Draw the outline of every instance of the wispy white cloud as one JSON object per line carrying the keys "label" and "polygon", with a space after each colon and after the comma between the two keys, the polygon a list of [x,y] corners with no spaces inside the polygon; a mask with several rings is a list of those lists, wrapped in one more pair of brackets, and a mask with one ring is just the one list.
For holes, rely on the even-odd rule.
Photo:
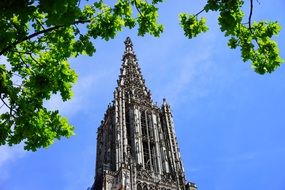
{"label": "wispy white cloud", "polygon": [[[212,74],[213,66],[214,66],[212,60],[213,50],[214,46],[210,45],[205,48],[202,42],[200,45],[195,46],[196,51],[191,51],[183,57],[179,57],[179,62],[175,63],[175,67],[172,71],[168,72],[170,76],[171,80],[166,83],[161,94],[167,95],[167,99],[171,99],[170,100],[172,104],[178,104],[182,102],[186,99],[188,100],[194,99],[205,96],[207,93],[207,89],[204,84],[204,86],[195,85],[195,84],[209,82],[209,78]],[[211,38],[207,38],[203,41],[214,41],[214,36],[209,37]]]}
{"label": "wispy white cloud", "polygon": [[5,180],[10,177],[9,176],[10,172],[11,172],[9,168],[10,164],[25,156],[25,155],[27,152],[23,149],[23,145],[21,144],[18,145],[15,145],[11,147],[4,145],[5,146],[0,146],[0,181]]}
{"label": "wispy white cloud", "polygon": [[51,99],[45,102],[45,105],[48,109],[53,110],[59,110],[61,114],[71,117],[77,113],[81,112],[85,110],[86,110],[86,106],[89,106],[90,101],[92,101],[92,95],[94,95],[94,89],[100,89],[99,86],[102,85],[102,81],[105,81],[107,76],[106,73],[101,72],[103,73],[98,73],[94,75],[88,75],[81,77],[79,75],[79,79],[78,81],[75,85],[73,89],[74,95],[71,100],[64,102],[62,100],[60,95],[59,94],[53,95]]}

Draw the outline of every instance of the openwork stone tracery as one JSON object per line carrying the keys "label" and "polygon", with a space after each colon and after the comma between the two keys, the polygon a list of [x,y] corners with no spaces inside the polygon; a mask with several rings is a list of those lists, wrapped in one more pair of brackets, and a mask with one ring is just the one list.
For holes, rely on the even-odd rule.
{"label": "openwork stone tracery", "polygon": [[174,128],[172,116],[169,104],[164,99],[161,108],[153,104],[150,91],[146,86],[134,52],[132,43],[129,37],[125,40],[125,50],[122,61],[122,68],[121,68],[117,86],[114,92],[114,100],[108,107],[106,113],[97,133],[96,177],[92,189],[95,190],[158,190],[196,190],[196,185],[186,181]]}

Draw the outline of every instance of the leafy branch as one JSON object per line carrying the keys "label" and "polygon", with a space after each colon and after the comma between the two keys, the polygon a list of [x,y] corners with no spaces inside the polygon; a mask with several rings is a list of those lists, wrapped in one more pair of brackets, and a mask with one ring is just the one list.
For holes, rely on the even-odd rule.
{"label": "leafy branch", "polygon": [[[24,149],[34,151],[42,147],[47,147],[53,143],[55,139],[59,139],[62,137],[69,137],[74,134],[74,127],[68,123],[67,119],[61,116],[58,111],[50,111],[45,108],[43,102],[50,99],[51,95],[56,93],[60,94],[63,101],[69,100],[72,96],[72,85],[76,82],[77,76],[74,70],[72,70],[67,60],[71,57],[76,57],[81,54],[85,54],[92,56],[96,50],[90,38],[96,39],[101,38],[107,40],[113,38],[125,27],[133,28],[135,25],[139,25],[138,34],[141,35],[148,33],[158,36],[162,31],[162,25],[157,23],[158,14],[157,9],[154,5],[162,0],[154,0],[152,4],[142,1],[136,0],[135,4],[129,0],[118,0],[113,7],[106,4],[101,0],[92,4],[88,4],[83,8],[79,7],[80,0],[54,1],[39,1],[37,0],[33,3],[25,5],[21,9],[13,10],[17,3],[22,3],[23,0],[18,1],[13,1],[3,9],[0,13],[3,22],[0,23],[0,56],[5,55],[9,64],[9,70],[4,64],[0,64],[0,90],[1,96],[5,97],[1,106],[8,106],[9,111],[0,115],[0,144],[6,144],[10,145],[17,144],[21,142],[25,143]],[[21,84],[19,85],[14,81],[16,75],[20,78]],[[132,13],[134,8],[141,13],[135,17]],[[82,32],[79,24],[85,24],[86,31]]]}
{"label": "leafy branch", "polygon": [[[38,32],[36,32],[23,38],[19,39],[11,44],[4,48],[0,51],[0,56],[9,51],[17,45],[24,41],[29,40],[42,34],[46,33],[51,32],[60,28],[65,27],[67,26],[65,25],[57,25],[59,26],[55,26],[45,29],[44,29]],[[86,21],[80,20],[73,22],[72,25],[78,24],[82,24],[90,22],[90,20],[84,20]]]}
{"label": "leafy branch", "polygon": [[[276,22],[269,22],[265,21],[255,22],[252,25],[253,4],[253,0],[250,0],[250,11],[248,19],[248,27],[244,26],[243,20],[244,14],[242,8],[244,1],[242,0],[230,1],[208,0],[207,4],[203,8],[206,12],[211,11],[218,11],[220,14],[218,20],[221,31],[224,32],[225,36],[230,38],[228,42],[228,46],[233,49],[239,47],[241,51],[241,57],[244,62],[251,61],[252,66],[255,71],[260,74],[270,73],[276,70],[284,61],[279,54],[279,49],[277,43],[272,38],[273,35],[277,35],[282,27]],[[200,21],[197,17],[202,11],[201,11],[194,15],[185,13],[180,14],[180,23],[184,31],[184,34],[190,39],[203,32],[206,32],[208,28],[206,25],[206,20],[203,16]]]}

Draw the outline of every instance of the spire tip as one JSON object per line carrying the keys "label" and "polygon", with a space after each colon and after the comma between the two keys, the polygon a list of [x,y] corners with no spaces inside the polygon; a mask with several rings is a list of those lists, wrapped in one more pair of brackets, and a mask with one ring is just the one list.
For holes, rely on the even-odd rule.
{"label": "spire tip", "polygon": [[127,37],[125,41],[124,40],[125,46],[125,54],[128,53],[134,54],[133,49],[133,45],[130,37]]}
{"label": "spire tip", "polygon": [[126,42],[124,42],[126,46],[132,46],[132,42],[130,37],[128,36],[125,41]]}

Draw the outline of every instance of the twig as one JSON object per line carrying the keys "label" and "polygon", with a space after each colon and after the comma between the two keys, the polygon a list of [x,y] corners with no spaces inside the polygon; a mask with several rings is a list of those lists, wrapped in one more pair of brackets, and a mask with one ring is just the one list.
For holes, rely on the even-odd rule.
{"label": "twig", "polygon": [[138,7],[136,0],[134,0],[134,3],[137,10],[141,16],[144,16],[141,12],[139,8]]}
{"label": "twig", "polygon": [[31,58],[31,59],[37,63],[38,65],[39,63],[32,55],[32,53],[28,53],[28,54]]}
{"label": "twig", "polygon": [[[10,111],[10,115],[14,117],[14,118],[16,117],[12,114],[13,110],[15,114],[16,112],[17,111],[13,109],[13,105],[9,106],[0,95],[0,98],[7,108],[9,108]],[[2,106],[1,105],[1,107],[2,107]]]}
{"label": "twig", "polygon": [[26,51],[22,51],[16,50],[11,50],[11,52],[13,52],[21,54],[28,54],[30,52]]}
{"label": "twig", "polygon": [[[10,109],[10,113],[12,109],[12,107],[11,107],[6,103],[2,97],[0,97],[0,98],[3,103],[3,105],[4,103],[6,107]],[[2,104],[1,108],[3,106]]]}
{"label": "twig", "polygon": [[30,68],[30,67],[23,59],[21,55],[20,54],[20,59],[24,64],[26,67],[26,68]]}
{"label": "twig", "polygon": [[80,30],[76,24],[74,25],[76,29],[75,34],[78,33],[76,34],[80,34],[81,37],[82,33],[81,35]]}
{"label": "twig", "polygon": [[251,22],[251,20],[253,9],[253,0],[250,0],[250,11],[248,23],[249,25],[249,29],[252,34]]}
{"label": "twig", "polygon": [[44,28],[42,29],[45,30],[45,28],[41,22],[37,19],[35,17],[36,22],[42,26],[40,27]]}
{"label": "twig", "polygon": [[196,17],[200,14],[205,11],[204,7],[203,9],[194,15]]}

